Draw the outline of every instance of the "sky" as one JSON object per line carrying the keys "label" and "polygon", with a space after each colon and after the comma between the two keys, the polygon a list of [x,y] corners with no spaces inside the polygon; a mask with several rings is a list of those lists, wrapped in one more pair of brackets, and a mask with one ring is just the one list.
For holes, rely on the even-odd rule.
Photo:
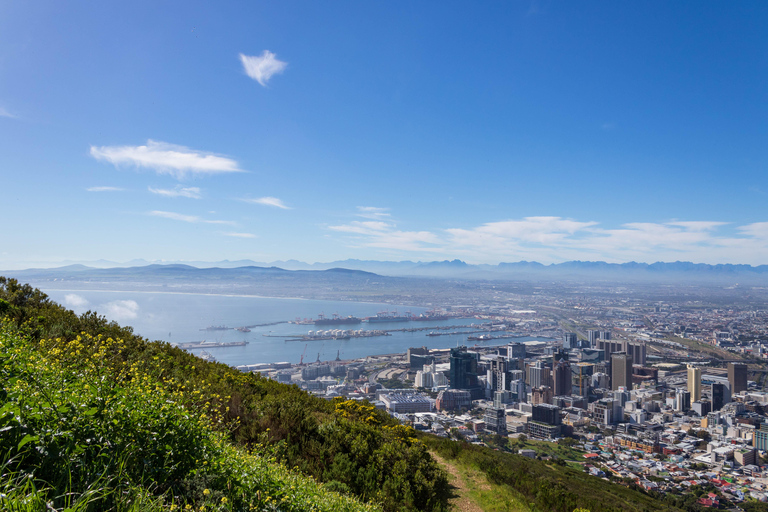
{"label": "sky", "polygon": [[261,262],[294,259],[312,263],[347,259],[432,261],[458,258],[471,263],[592,261],[768,264],[768,2],[452,1],[97,2],[5,0],[0,11],[0,269],[11,269],[100,260],[210,261],[250,259]]}

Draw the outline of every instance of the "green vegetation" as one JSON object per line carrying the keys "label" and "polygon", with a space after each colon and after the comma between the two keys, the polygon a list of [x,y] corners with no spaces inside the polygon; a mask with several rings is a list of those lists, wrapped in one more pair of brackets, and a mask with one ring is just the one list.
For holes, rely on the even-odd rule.
{"label": "green vegetation", "polygon": [[[401,425],[366,402],[320,399],[291,386],[237,371],[225,365],[205,362],[164,342],[150,342],[90,311],[80,316],[48,300],[44,293],[0,276],[0,510],[37,511],[165,511],[190,508],[197,510],[342,511],[447,511],[451,494],[446,473],[429,453],[436,453],[474,485],[467,488],[473,500],[487,510],[571,511],[582,506],[590,510],[674,510],[689,507],[690,496],[659,497],[586,475],[583,471],[561,465],[576,454],[566,440],[559,446],[520,439],[512,446],[499,439],[499,450],[423,435]],[[502,451],[526,446],[559,459],[546,463]]]}
{"label": "green vegetation", "polygon": [[428,436],[421,438],[427,446],[448,461],[483,472],[491,484],[511,487],[528,503],[531,510],[569,512],[581,507],[594,511],[636,511],[681,510],[674,505],[637,489],[609,483],[567,466],[554,463],[549,464],[517,455],[470,444]]}
{"label": "green vegetation", "polygon": [[409,428],[401,426],[387,415],[364,403],[322,400],[293,387],[237,371],[223,364],[207,363],[165,343],[147,341],[91,312],[78,316],[48,300],[43,293],[9,279],[0,278],[0,315],[3,319],[0,367],[0,419],[3,487],[6,508],[31,503],[25,510],[44,510],[47,502],[60,509],[87,510],[137,510],[206,505],[231,510],[331,510],[365,510],[368,505],[385,510],[444,510],[448,491],[446,475]]}

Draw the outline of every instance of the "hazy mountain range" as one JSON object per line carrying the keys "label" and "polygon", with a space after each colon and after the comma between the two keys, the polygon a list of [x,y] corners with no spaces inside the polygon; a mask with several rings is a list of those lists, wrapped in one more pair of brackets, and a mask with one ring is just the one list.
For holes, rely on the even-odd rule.
{"label": "hazy mountain range", "polygon": [[103,260],[74,264],[55,268],[0,271],[1,274],[24,279],[47,279],[66,278],[73,279],[188,278],[198,280],[236,279],[248,275],[313,275],[317,273],[338,276],[346,271],[349,275],[345,278],[374,274],[388,276],[494,280],[580,280],[584,279],[605,281],[708,282],[739,284],[768,284],[768,265],[757,266],[726,264],[711,265],[687,262],[627,263],[586,262],[576,261],[545,265],[535,262],[500,263],[496,265],[484,264],[468,264],[460,260],[423,262],[403,261],[350,260],[310,264],[295,260],[267,262],[258,262],[247,260],[208,262],[197,261],[177,262],[153,262],[138,260],[120,263]]}

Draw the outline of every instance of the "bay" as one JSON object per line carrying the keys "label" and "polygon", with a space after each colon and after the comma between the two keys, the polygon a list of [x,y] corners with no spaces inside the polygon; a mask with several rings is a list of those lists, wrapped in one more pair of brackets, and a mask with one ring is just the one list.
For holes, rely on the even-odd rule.
{"label": "bay", "polygon": [[[161,340],[176,344],[203,340],[221,342],[247,341],[248,345],[233,347],[220,347],[208,349],[217,361],[234,366],[246,364],[281,362],[299,363],[304,353],[304,362],[333,360],[338,356],[342,359],[353,359],[382,354],[403,353],[410,347],[447,348],[467,344],[467,334],[453,334],[430,337],[427,330],[412,332],[394,332],[389,336],[340,340],[288,341],[276,336],[306,335],[308,331],[318,329],[313,325],[301,325],[285,323],[251,328],[251,332],[243,333],[232,329],[211,331],[203,330],[210,326],[239,327],[317,317],[321,312],[329,317],[335,313],[341,316],[369,317],[383,311],[418,314],[426,312],[429,308],[386,304],[230,295],[157,292],[75,290],[48,289],[43,290],[53,300],[79,313],[92,310],[123,325],[131,325],[136,333],[151,340]],[[481,320],[454,318],[438,321],[383,323],[327,327],[323,328],[385,329],[399,329],[413,327],[432,327],[480,324]],[[519,338],[515,341],[533,340],[537,338]]]}

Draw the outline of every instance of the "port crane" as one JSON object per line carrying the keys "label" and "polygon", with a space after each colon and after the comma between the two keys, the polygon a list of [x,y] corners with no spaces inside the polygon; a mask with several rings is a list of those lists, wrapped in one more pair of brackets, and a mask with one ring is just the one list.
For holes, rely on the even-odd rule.
{"label": "port crane", "polygon": [[301,356],[299,366],[303,365],[303,360],[305,356],[308,345],[309,344],[305,344],[305,348]]}

